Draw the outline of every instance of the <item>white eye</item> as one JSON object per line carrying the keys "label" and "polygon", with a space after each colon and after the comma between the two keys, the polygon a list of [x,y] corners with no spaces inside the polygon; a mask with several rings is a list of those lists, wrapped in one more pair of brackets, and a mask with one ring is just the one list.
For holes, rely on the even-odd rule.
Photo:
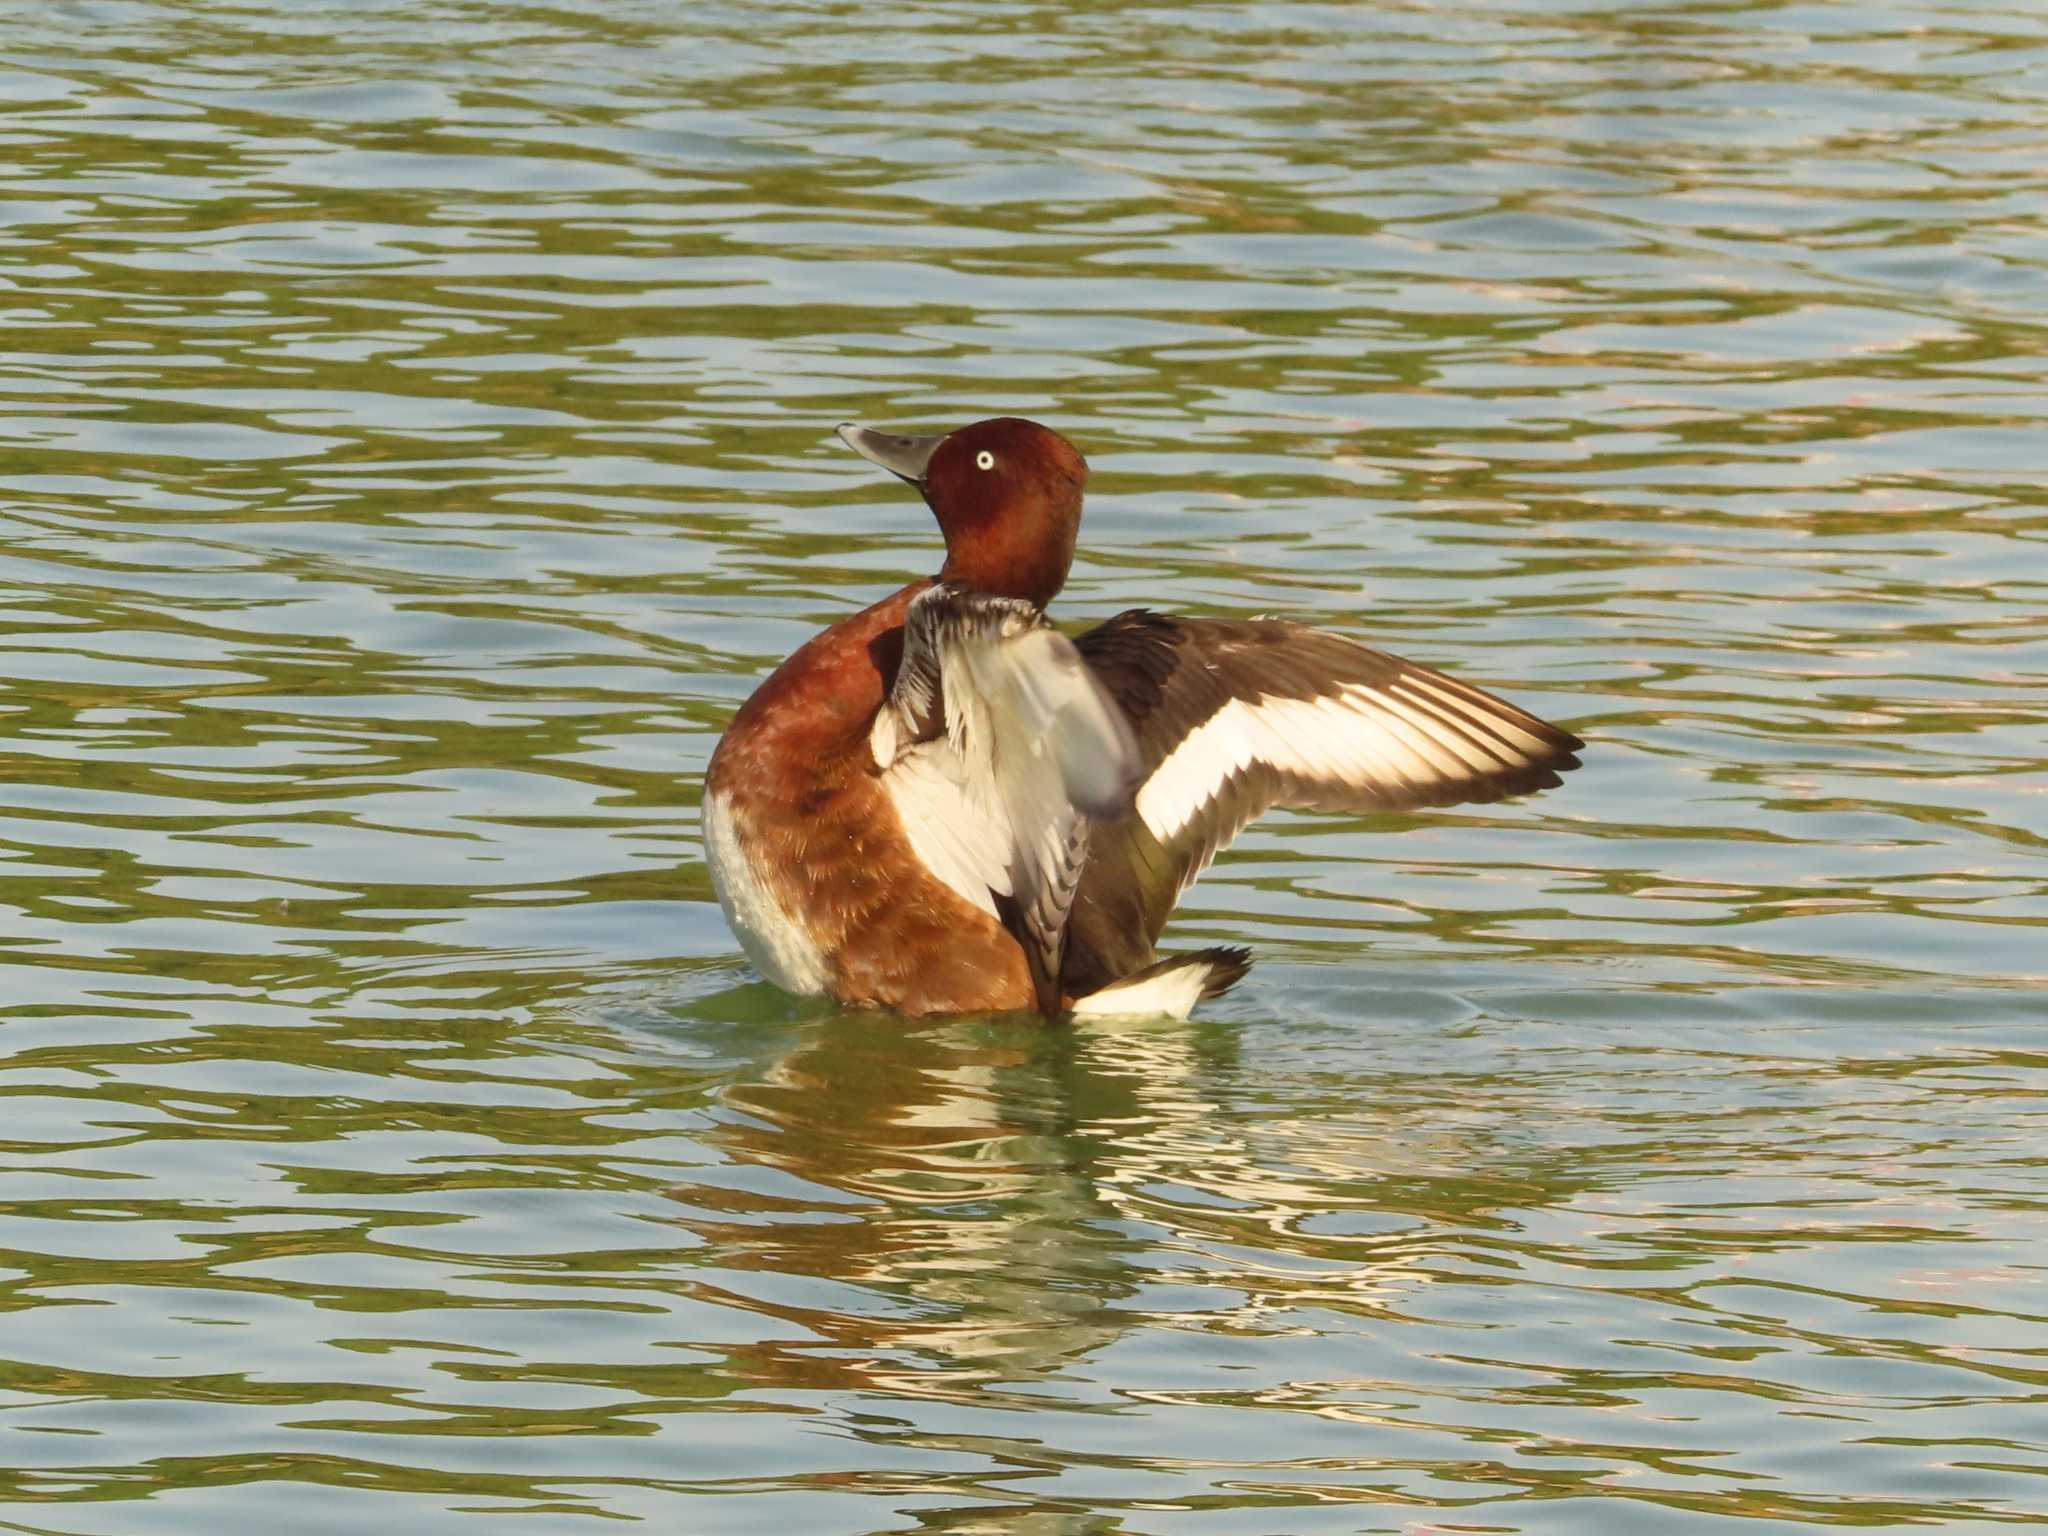
{"label": "white eye", "polygon": [[991,469],[995,462],[993,454],[986,450],[981,450],[976,457],[976,463],[978,468],[985,471]]}

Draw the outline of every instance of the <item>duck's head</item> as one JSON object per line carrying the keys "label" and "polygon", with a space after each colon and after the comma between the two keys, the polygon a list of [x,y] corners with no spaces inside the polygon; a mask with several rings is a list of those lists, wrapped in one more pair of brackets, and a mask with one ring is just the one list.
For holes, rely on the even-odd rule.
{"label": "duck's head", "polygon": [[947,556],[939,578],[985,593],[1021,598],[1043,607],[1063,586],[1074,554],[1087,466],[1078,450],[1060,434],[1026,419],[1007,417],[981,421],[944,435],[904,436],[844,423],[837,433],[852,449],[920,489],[944,535]]}

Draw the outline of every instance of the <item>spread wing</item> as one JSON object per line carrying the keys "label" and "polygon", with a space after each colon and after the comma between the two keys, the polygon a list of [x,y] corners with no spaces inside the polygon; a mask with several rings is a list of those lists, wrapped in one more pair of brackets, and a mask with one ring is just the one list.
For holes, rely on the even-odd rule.
{"label": "spread wing", "polygon": [[1335,811],[1395,811],[1496,799],[1554,785],[1577,764],[1581,740],[1472,685],[1327,632],[1278,621],[1186,620],[1132,609],[1078,638],[1077,648],[1133,723],[1143,774],[1130,815],[1097,828],[1070,917],[1069,988],[1083,993],[1149,963],[1153,944],[1183,890],[1249,821],[1273,805]]}
{"label": "spread wing", "polygon": [[885,788],[914,850],[934,876],[1008,927],[1026,951],[1042,1011],[1057,1012],[1068,915],[1086,855],[1091,819],[1126,817],[1139,774],[1139,748],[1123,713],[1073,643],[1048,625],[1035,605],[940,584],[919,595],[906,614],[903,654],[895,683],[873,727],[870,743]]}

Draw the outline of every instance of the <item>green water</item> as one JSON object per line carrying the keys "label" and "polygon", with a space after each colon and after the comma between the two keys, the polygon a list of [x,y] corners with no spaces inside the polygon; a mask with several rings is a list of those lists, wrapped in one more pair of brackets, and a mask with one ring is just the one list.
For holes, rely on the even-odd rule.
{"label": "green water", "polygon": [[[2048,13],[2032,5],[1495,3],[1365,6],[166,4],[96,0],[0,15],[0,1530],[121,1536],[213,1531],[1022,1533],[1026,1536],[1741,1532],[2048,1523],[2048,436]],[[733,706],[804,635],[935,564],[923,508],[828,437],[841,419],[931,427],[1001,412],[1041,417],[1078,441],[1096,470],[1069,620],[1133,606],[1305,617],[1491,684],[1589,738],[1585,769],[1532,802],[1395,819],[1262,822],[1191,893],[1174,940],[1252,944],[1252,978],[1193,1024],[1048,1030],[1005,1019],[908,1026],[791,1002],[752,981],[711,899],[697,839],[698,773]]]}

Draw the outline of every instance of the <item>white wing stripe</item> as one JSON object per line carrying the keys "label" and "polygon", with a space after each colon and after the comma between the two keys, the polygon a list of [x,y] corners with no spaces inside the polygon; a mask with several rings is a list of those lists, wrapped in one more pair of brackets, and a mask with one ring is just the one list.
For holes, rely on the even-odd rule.
{"label": "white wing stripe", "polygon": [[1435,769],[1434,778],[1439,782],[1463,778],[1492,765],[1474,762],[1474,749],[1446,730],[1441,723],[1390,692],[1382,692],[1377,702]]}
{"label": "white wing stripe", "polygon": [[1464,721],[1422,698],[1389,692],[1384,698],[1387,707],[1396,711],[1436,744],[1454,754],[1465,766],[1466,771],[1485,775],[1520,764],[1521,758],[1477,734],[1469,721]]}
{"label": "white wing stripe", "polygon": [[1404,684],[1433,696],[1452,709],[1455,714],[1496,737],[1501,743],[1513,749],[1515,755],[1510,761],[1533,761],[1548,751],[1544,740],[1521,726],[1510,716],[1504,713],[1502,704],[1474,690],[1443,686],[1453,682],[1447,678],[1424,678],[1412,675],[1402,680]]}
{"label": "white wing stripe", "polygon": [[1355,683],[1314,699],[1263,696],[1231,699],[1175,746],[1137,792],[1136,811],[1155,837],[1166,841],[1197,820],[1234,778],[1255,762],[1308,781],[1397,792],[1483,778],[1540,762],[1550,748],[1488,696],[1439,679],[1410,673],[1382,686]]}
{"label": "white wing stripe", "polygon": [[1375,702],[1382,712],[1390,731],[1400,736],[1429,766],[1427,782],[1434,784],[1465,777],[1469,768],[1450,748],[1440,732],[1433,733],[1417,722],[1413,714],[1394,698],[1382,694]]}
{"label": "white wing stripe", "polygon": [[[1346,777],[1395,778],[1404,784],[1419,785],[1433,781],[1437,774],[1404,737],[1391,728],[1388,717],[1368,699],[1356,696],[1356,690],[1347,689],[1342,697],[1344,706],[1371,734],[1333,742],[1342,752],[1340,766]],[[1302,726],[1312,728],[1309,720],[1301,720]]]}
{"label": "white wing stripe", "polygon": [[1441,739],[1461,744],[1459,750],[1477,754],[1475,765],[1484,774],[1525,765],[1529,759],[1499,738],[1488,734],[1486,723],[1441,698],[1430,698],[1417,688],[1398,694],[1403,704],[1428,722],[1428,728]]}
{"label": "white wing stripe", "polygon": [[1140,788],[1135,805],[1139,815],[1156,838],[1168,839],[1194,821],[1230,779],[1256,761],[1293,775],[1318,781],[1381,785],[1391,789],[1437,783],[1462,773],[1447,773],[1439,756],[1419,750],[1413,733],[1367,687],[1356,685],[1316,699],[1261,697],[1255,701],[1233,698],[1180,742]]}
{"label": "white wing stripe", "polygon": [[1252,762],[1252,725],[1242,701],[1233,699],[1181,740],[1138,789],[1134,809],[1153,835],[1163,842],[1191,822],[1226,782]]}

